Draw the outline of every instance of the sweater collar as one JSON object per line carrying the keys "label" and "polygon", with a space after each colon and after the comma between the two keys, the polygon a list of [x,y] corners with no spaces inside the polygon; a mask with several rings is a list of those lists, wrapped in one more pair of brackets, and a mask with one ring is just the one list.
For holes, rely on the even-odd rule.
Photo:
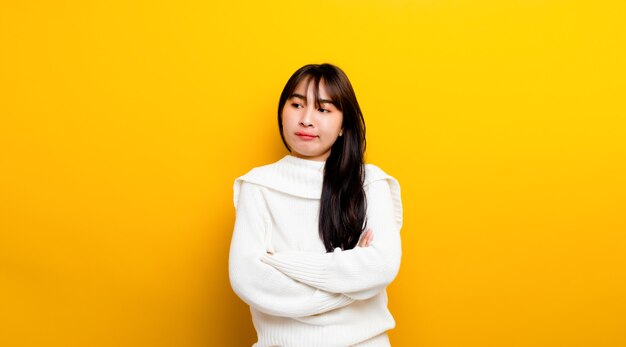
{"label": "sweater collar", "polygon": [[312,199],[320,199],[322,190],[325,162],[299,158],[291,155],[286,155],[275,163],[255,168],[245,175],[238,178],[238,180],[252,183],[295,196]]}
{"label": "sweater collar", "polygon": [[304,170],[311,170],[317,172],[321,172],[323,175],[323,170],[325,165],[325,161],[318,161],[305,159],[293,156],[294,155],[286,155],[275,164],[278,164],[287,166],[291,166],[295,168],[300,168]]}

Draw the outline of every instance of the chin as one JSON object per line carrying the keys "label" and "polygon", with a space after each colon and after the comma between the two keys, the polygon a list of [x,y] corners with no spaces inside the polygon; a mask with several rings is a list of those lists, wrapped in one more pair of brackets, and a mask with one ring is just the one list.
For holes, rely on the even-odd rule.
{"label": "chin", "polygon": [[313,153],[305,153],[297,151],[292,150],[292,154],[297,154],[299,156],[308,158],[317,157],[321,156],[321,154]]}
{"label": "chin", "polygon": [[291,154],[295,156],[310,157],[317,157],[321,155],[321,153],[319,152],[313,152],[309,150],[299,150],[298,148],[292,147],[291,148]]}

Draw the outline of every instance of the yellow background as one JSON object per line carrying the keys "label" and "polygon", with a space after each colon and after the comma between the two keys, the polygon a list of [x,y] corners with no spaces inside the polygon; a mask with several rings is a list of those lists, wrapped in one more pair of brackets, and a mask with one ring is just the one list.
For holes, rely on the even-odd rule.
{"label": "yellow background", "polygon": [[250,346],[255,337],[247,306],[232,293],[227,278],[227,255],[234,219],[232,180],[255,166],[272,162],[286,155],[277,131],[276,108],[280,91],[291,73],[306,63],[330,62],[341,66],[350,76],[366,118],[368,133],[367,159],[400,180],[404,202],[403,259],[400,274],[388,290],[397,327],[389,333],[394,346],[456,347],[547,346],[626,346],[626,72],[626,2],[541,0],[479,1],[337,1],[305,2],[117,1],[3,1],[0,5],[0,346]]}

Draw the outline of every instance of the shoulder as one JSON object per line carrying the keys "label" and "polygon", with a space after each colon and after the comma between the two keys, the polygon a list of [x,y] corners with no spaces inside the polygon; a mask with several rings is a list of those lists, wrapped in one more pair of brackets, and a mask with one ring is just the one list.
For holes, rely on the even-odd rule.
{"label": "shoulder", "polygon": [[395,184],[399,186],[399,182],[393,177],[379,167],[373,164],[368,163],[364,165],[365,169],[364,170],[365,174],[364,181],[364,187],[374,182],[379,181],[387,181],[391,183]]}
{"label": "shoulder", "polygon": [[277,163],[272,163],[266,165],[255,167],[250,170],[243,175],[237,178],[236,180],[243,181],[250,181],[260,177],[268,176],[275,172],[276,167]]}
{"label": "shoulder", "polygon": [[253,168],[243,175],[239,176],[234,180],[233,191],[233,200],[235,208],[237,207],[240,195],[241,195],[242,191],[251,192],[257,192],[260,190],[261,186],[260,182],[265,180],[270,179],[275,172],[275,163],[271,163],[273,164],[269,164]]}
{"label": "shoulder", "polygon": [[370,189],[374,189],[377,191],[384,192],[391,195],[391,199],[394,209],[395,218],[397,223],[401,227],[403,223],[403,213],[400,184],[397,179],[393,177],[374,164],[365,164],[365,171],[364,188],[367,193]]}

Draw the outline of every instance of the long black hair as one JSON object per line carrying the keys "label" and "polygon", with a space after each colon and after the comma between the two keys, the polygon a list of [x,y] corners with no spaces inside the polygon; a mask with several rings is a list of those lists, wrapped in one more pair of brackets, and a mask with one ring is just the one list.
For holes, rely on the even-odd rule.
{"label": "long black hair", "polygon": [[338,67],[331,64],[310,64],[302,67],[295,72],[287,82],[281,94],[278,107],[278,122],[281,138],[286,148],[291,152],[283,134],[282,117],[282,112],[286,102],[291,96],[300,81],[311,79],[317,108],[320,104],[319,85],[323,79],[329,97],[333,100],[335,105],[343,114],[343,135],[339,136],[331,148],[330,154],[325,163],[323,185],[320,202],[319,225],[319,233],[327,252],[332,252],[337,246],[344,250],[353,248],[357,245],[361,232],[365,229],[366,221],[366,201],[363,187],[364,177],[364,154],[366,146],[365,133],[365,124],[362,113],[351,84],[345,73]]}

